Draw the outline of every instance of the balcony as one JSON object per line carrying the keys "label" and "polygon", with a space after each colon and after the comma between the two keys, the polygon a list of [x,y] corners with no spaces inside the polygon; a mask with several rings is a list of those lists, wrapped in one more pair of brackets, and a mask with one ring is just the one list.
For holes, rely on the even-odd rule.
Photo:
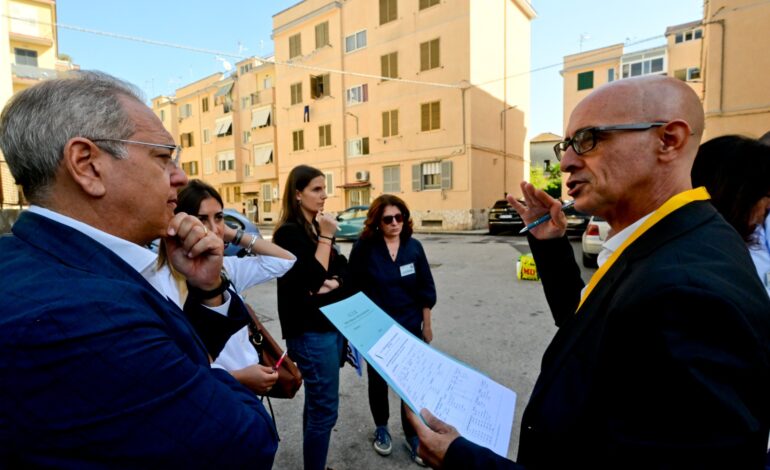
{"label": "balcony", "polygon": [[12,64],[12,74],[14,81],[28,82],[29,81],[38,81],[47,79],[56,78],[59,76],[59,71],[52,69],[46,69],[30,65]]}

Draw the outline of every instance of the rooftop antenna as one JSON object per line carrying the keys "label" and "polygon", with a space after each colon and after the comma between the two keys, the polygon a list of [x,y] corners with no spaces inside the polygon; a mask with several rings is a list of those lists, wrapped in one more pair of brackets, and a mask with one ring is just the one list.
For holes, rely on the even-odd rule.
{"label": "rooftop antenna", "polygon": [[222,66],[226,72],[228,72],[232,71],[233,67],[231,63],[225,59],[221,57],[217,56],[216,59],[222,62]]}
{"label": "rooftop antenna", "polygon": [[579,37],[579,44],[580,52],[582,52],[584,42],[591,39],[591,36],[587,33],[581,33]]}

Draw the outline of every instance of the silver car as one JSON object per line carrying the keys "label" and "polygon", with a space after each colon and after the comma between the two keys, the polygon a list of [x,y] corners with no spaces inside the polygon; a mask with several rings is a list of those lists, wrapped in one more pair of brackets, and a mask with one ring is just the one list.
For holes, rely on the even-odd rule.
{"label": "silver car", "polygon": [[590,219],[585,231],[582,236],[583,266],[597,268],[597,258],[603,244],[607,237],[610,227],[608,223],[603,219],[594,215]]}

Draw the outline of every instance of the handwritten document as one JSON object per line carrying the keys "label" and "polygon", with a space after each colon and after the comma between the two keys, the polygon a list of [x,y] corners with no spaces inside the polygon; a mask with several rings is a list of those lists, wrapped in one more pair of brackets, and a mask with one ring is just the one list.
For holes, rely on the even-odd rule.
{"label": "handwritten document", "polygon": [[404,329],[363,294],[359,293],[350,298],[320,309],[416,413],[424,407],[442,420],[456,427],[462,435],[473,442],[488,448],[502,456],[507,456],[515,407],[516,393],[477,371],[426,344]]}

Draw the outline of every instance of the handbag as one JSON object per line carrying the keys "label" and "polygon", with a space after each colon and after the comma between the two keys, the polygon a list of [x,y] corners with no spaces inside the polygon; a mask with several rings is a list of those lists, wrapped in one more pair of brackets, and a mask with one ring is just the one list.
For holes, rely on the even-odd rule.
{"label": "handbag", "polygon": [[[270,367],[274,367],[284,352],[280,346],[259,320],[252,307],[243,302],[252,320],[249,326],[249,340],[259,354],[260,360],[260,364]],[[281,363],[278,370],[279,378],[266,396],[274,398],[285,398],[290,399],[294,397],[302,384],[302,375],[294,362],[287,355]]]}

